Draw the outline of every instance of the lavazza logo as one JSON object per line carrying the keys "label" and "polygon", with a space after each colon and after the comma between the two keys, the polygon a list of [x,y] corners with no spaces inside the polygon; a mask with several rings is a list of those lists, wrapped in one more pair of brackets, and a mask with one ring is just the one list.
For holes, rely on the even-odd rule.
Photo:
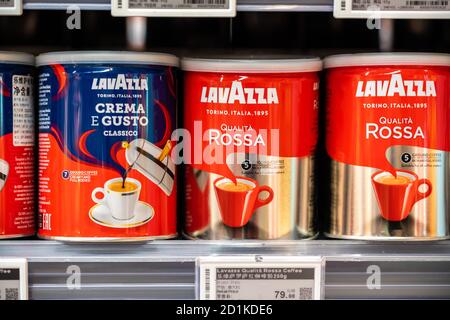
{"label": "lavazza logo", "polygon": [[148,90],[148,83],[146,78],[128,78],[123,74],[119,74],[114,78],[93,78],[91,89],[94,90]]}
{"label": "lavazza logo", "polygon": [[202,87],[200,103],[207,103],[234,104],[236,103],[245,104],[279,104],[278,94],[276,88],[244,88],[240,81],[233,81],[231,87]]}
{"label": "lavazza logo", "polygon": [[435,82],[431,80],[403,80],[402,75],[400,74],[393,74],[389,80],[378,80],[358,81],[356,93],[356,97],[374,97],[399,96],[436,97],[436,91]]}

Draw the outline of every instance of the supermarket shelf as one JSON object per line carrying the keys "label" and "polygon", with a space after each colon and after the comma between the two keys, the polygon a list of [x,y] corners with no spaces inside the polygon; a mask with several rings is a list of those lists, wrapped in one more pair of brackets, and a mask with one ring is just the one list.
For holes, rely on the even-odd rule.
{"label": "supermarket shelf", "polygon": [[[325,298],[330,299],[355,298],[365,299],[370,298],[431,298],[450,298],[450,241],[432,242],[367,242],[318,240],[309,241],[159,241],[144,243],[100,244],[67,244],[49,241],[0,241],[0,257],[26,257],[29,262],[30,299],[195,299],[195,259],[200,256],[221,255],[317,255],[324,256],[326,260],[325,279]],[[368,290],[366,283],[369,276],[367,270],[370,265],[377,265],[381,270],[381,290]],[[67,280],[71,273],[67,271],[69,266],[76,265],[81,271],[81,289],[72,289],[67,286]]]}
{"label": "supermarket shelf", "polygon": [[263,11],[274,12],[333,12],[333,0],[287,0],[283,1],[275,0],[237,0],[237,11],[250,11],[259,12]]}
{"label": "supermarket shelf", "polygon": [[[272,12],[325,12],[331,12],[333,9],[333,0],[286,0],[282,1],[276,0],[238,0],[237,5],[237,11]],[[110,0],[65,0],[61,1],[51,0],[24,0],[24,9],[29,10],[67,10],[68,6],[74,5],[83,10],[111,10]]]}
{"label": "supermarket shelf", "polygon": [[111,10],[111,0],[64,0],[60,1],[52,0],[23,0],[23,6],[25,10],[66,10],[70,6],[76,6],[83,10]]}

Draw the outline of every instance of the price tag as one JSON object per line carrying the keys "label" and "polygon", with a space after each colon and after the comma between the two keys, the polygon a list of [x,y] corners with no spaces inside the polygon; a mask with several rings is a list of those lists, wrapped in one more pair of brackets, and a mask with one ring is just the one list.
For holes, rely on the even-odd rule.
{"label": "price tag", "polygon": [[324,260],[320,257],[263,256],[218,256],[216,257],[201,257],[197,259],[197,297],[202,300],[317,300],[322,298],[322,279]]}
{"label": "price tag", "polygon": [[22,15],[23,11],[23,5],[22,0],[0,0],[0,15]]}
{"label": "price tag", "polygon": [[422,18],[427,19],[450,19],[450,0],[334,0],[334,16],[337,18],[370,18],[374,19],[383,18],[399,18],[418,19]]}
{"label": "price tag", "polygon": [[0,258],[0,300],[28,300],[28,279],[27,260],[22,258]]}
{"label": "price tag", "polygon": [[112,0],[112,16],[135,16],[168,17],[232,17],[236,16],[236,0]]}

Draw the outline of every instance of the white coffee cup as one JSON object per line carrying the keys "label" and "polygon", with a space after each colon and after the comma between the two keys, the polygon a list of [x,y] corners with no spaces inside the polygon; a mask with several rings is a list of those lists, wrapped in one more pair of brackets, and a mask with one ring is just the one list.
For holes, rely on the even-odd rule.
{"label": "white coffee cup", "polygon": [[[126,178],[126,182],[135,184],[137,187],[135,190],[126,192],[120,192],[111,190],[110,187],[111,184],[117,182],[121,182],[124,180],[121,178],[116,178],[107,181],[103,188],[95,188],[92,192],[92,200],[99,204],[106,205],[110,210],[113,217],[118,220],[128,220],[133,218],[136,205],[139,199],[141,188],[141,184],[138,180],[130,178]],[[97,193],[102,193],[104,198],[97,198]]]}

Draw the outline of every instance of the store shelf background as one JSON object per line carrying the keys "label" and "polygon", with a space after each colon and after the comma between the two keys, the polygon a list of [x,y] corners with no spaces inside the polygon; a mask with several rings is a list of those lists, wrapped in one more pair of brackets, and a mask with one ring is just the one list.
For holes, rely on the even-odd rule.
{"label": "store shelf background", "polygon": [[[125,243],[113,244],[73,244],[48,241],[3,241],[0,250],[0,256],[26,257],[29,262],[29,287],[31,299],[195,299],[195,259],[200,256],[217,255],[320,255],[326,258],[324,294],[326,299],[367,299],[372,298],[395,299],[441,298],[450,299],[450,241],[432,242],[393,242],[395,243],[320,240],[311,241],[185,241],[176,240],[129,244]],[[370,275],[367,270],[370,265],[377,265],[381,270],[381,289],[368,289],[367,280]],[[74,265],[81,269],[81,289],[74,289],[67,268]]]}

